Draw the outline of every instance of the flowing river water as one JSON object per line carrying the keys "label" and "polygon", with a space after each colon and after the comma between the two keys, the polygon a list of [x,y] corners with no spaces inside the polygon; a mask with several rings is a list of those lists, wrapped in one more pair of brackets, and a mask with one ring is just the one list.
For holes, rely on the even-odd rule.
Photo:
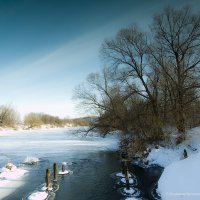
{"label": "flowing river water", "polygon": [[[11,162],[18,166],[21,169],[27,170],[27,173],[19,180],[12,180],[6,185],[1,188],[1,178],[0,181],[0,199],[7,200],[21,200],[22,198],[27,199],[31,194],[40,190],[45,181],[45,172],[46,168],[50,167],[52,171],[54,161],[59,164],[59,170],[61,170],[61,163],[65,162],[66,164],[65,168],[74,172],[65,176],[59,176],[58,180],[59,186],[59,190],[55,192],[53,199],[58,200],[118,200],[127,199],[118,191],[124,186],[116,184],[118,179],[112,179],[112,175],[120,172],[121,168],[120,162],[116,152],[118,145],[118,137],[114,136],[110,136],[106,138],[102,138],[96,135],[84,137],[82,133],[77,133],[74,128],[49,131],[32,131],[12,133],[7,133],[0,136],[0,167],[2,168],[6,162]],[[137,180],[137,184],[136,186],[140,192],[139,199],[144,199],[151,200],[157,199],[157,195],[152,195],[153,188],[159,177],[162,172],[162,168],[156,167],[145,169],[138,166],[131,165],[130,170],[135,176]],[[38,158],[40,161],[35,165],[28,165],[22,164],[27,157],[32,158],[30,157]]]}

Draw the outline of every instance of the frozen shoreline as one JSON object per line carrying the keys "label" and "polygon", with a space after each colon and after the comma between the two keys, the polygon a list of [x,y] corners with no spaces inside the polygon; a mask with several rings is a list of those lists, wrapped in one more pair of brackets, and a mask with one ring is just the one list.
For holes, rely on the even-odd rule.
{"label": "frozen shoreline", "polygon": [[[199,172],[198,174],[200,163],[200,127],[192,129],[188,131],[187,136],[187,140],[180,144],[174,147],[163,147],[153,148],[149,154],[146,160],[151,164],[156,164],[165,167],[163,173],[160,178],[158,182],[158,188],[157,190],[160,194],[163,200],[195,200],[200,199],[200,188],[198,187],[200,178]],[[187,152],[188,157],[186,158],[183,157],[184,148]]]}
{"label": "frozen shoreline", "polygon": [[4,128],[0,127],[0,137],[3,136],[7,136],[15,134],[28,133],[41,132],[45,133],[45,132],[49,133],[48,132],[60,131],[64,130],[62,131],[73,130],[77,130],[83,127],[64,126],[66,127],[55,127],[43,126],[39,128],[26,129],[21,127],[15,128]]}

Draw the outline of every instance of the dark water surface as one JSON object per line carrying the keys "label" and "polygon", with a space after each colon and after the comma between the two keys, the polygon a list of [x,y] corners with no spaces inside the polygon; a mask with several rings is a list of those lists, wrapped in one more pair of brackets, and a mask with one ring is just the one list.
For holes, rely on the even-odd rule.
{"label": "dark water surface", "polygon": [[[59,190],[55,194],[55,200],[124,200],[125,198],[118,191],[122,186],[116,184],[116,180],[111,178],[111,174],[120,172],[121,166],[118,155],[112,148],[117,143],[116,138],[110,138],[104,139],[97,137],[89,137],[85,138],[72,134],[73,130],[63,130],[65,131],[52,132],[48,133],[44,132],[38,133],[23,133],[19,135],[14,134],[9,136],[1,137],[0,144],[0,155],[1,159],[0,164],[3,166],[8,159],[22,167],[24,169],[28,170],[28,174],[23,177],[24,184],[19,187],[11,194],[5,198],[0,198],[4,200],[21,200],[23,196],[25,200],[31,193],[39,191],[45,182],[45,172],[48,167],[53,168],[53,163],[55,162],[59,164],[59,170],[61,170],[61,163],[64,162],[71,163],[71,165],[67,165],[66,169],[73,171],[73,174],[63,176],[59,176],[58,185],[59,183]],[[140,199],[155,200],[151,193],[155,184],[162,173],[162,168],[157,167],[145,169],[138,166],[130,165],[130,171],[137,177],[137,186],[133,186],[140,190],[142,195]],[[42,161],[35,165],[20,165],[26,156],[33,156],[37,157]]]}
{"label": "dark water surface", "polygon": [[[66,200],[64,199],[73,200],[116,200],[121,198],[114,186],[114,181],[111,179],[110,174],[116,171],[119,171],[120,167],[117,157],[116,153],[112,152],[97,152],[95,153],[87,153],[87,156],[83,153],[79,153],[75,158],[70,158],[73,164],[67,167],[65,167],[73,171],[73,174],[68,175],[64,176],[60,176],[58,181],[59,185],[59,189],[56,193],[55,200]],[[26,185],[22,186],[15,192],[8,197],[3,199],[8,200],[21,199],[23,194],[26,196],[32,191],[40,186],[40,184],[44,183],[45,178],[45,169],[50,166],[53,166],[53,162],[61,162],[65,158],[57,156],[52,158],[46,157],[44,161],[35,166],[30,166],[31,173],[26,178]]]}
{"label": "dark water surface", "polygon": [[[116,185],[116,181],[112,179],[110,175],[114,172],[120,172],[120,163],[118,159],[117,153],[113,152],[106,152],[102,151],[104,152],[87,153],[87,155],[83,153],[78,154],[75,158],[71,158],[72,164],[67,167],[68,169],[73,171],[73,174],[68,175],[64,176],[60,176],[58,181],[59,185],[59,189],[56,193],[55,200],[117,200],[126,199],[116,190],[121,187]],[[30,166],[26,168],[32,171],[26,178],[26,184],[20,188],[15,192],[8,197],[3,199],[10,200],[21,199],[23,195],[26,196],[31,192],[38,189],[44,181],[45,174],[44,174],[46,167],[53,166],[53,162],[61,163],[65,159],[61,156],[56,157],[47,157],[41,162],[35,166]],[[142,193],[142,199],[154,200],[157,199],[152,196],[153,187],[158,180],[162,172],[162,168],[157,167],[153,167],[146,169],[144,169],[136,165],[130,165],[130,171],[136,176],[138,184],[137,187]]]}
{"label": "dark water surface", "polygon": [[144,199],[153,200],[161,199],[157,193],[156,191],[157,187],[157,183],[163,171],[163,168],[158,166],[152,166],[147,168],[143,168],[137,165],[131,165],[130,169],[132,173],[136,175],[138,183],[138,187],[142,194],[142,198]]}

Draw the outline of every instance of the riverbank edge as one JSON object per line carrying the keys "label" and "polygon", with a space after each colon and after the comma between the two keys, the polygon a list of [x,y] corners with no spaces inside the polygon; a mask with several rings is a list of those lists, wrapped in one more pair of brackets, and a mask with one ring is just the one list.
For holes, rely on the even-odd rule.
{"label": "riverbank edge", "polygon": [[53,127],[45,126],[44,124],[44,126],[32,128],[28,128],[20,126],[21,127],[13,128],[6,128],[0,127],[0,136],[3,135],[11,133],[16,133],[20,132],[19,133],[39,131],[39,132],[46,131],[62,130],[73,128],[78,128],[76,129],[82,128],[84,127],[74,126],[69,126],[57,127]]}
{"label": "riverbank edge", "polygon": [[146,150],[147,155],[145,158],[141,158],[138,164],[145,168],[157,165],[164,168],[163,172],[160,177],[158,181],[158,186],[157,191],[163,200],[180,200],[178,199],[184,200],[188,200],[188,198],[191,200],[196,200],[200,195],[200,190],[197,186],[200,179],[200,175],[198,175],[198,170],[197,168],[200,164],[200,127],[196,127],[188,130],[187,133],[187,139],[182,143],[178,145],[171,145],[163,146],[149,147],[150,151]]}

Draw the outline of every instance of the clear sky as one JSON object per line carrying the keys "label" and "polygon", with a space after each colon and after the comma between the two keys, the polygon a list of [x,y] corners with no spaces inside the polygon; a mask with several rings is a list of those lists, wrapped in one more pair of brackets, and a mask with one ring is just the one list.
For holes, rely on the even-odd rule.
{"label": "clear sky", "polygon": [[200,0],[75,0],[71,1],[65,0],[0,0],[0,105],[5,104],[11,104],[19,111],[22,116],[29,112],[42,112],[62,117],[75,117],[80,114],[75,108],[76,102],[73,102],[72,96],[75,86],[83,82],[89,73],[98,71],[102,65],[99,56],[99,50],[104,39],[113,35],[120,29],[132,23],[136,23],[145,28],[150,24],[153,15],[161,11],[165,6],[169,5],[179,7],[188,3],[196,9],[200,7]]}

